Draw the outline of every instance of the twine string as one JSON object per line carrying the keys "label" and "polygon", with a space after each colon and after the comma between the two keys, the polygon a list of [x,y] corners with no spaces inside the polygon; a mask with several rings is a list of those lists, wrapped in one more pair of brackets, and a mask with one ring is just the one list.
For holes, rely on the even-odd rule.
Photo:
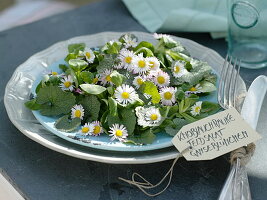
{"label": "twine string", "polygon": [[[178,155],[174,160],[169,170],[168,171],[160,181],[156,184],[155,185],[151,183],[142,176],[139,174],[135,172],[132,175],[132,179],[130,180],[125,179],[121,177],[118,178],[118,179],[127,183],[135,186],[141,190],[142,192],[148,196],[152,197],[157,196],[164,192],[167,189],[171,182],[173,174],[173,170],[175,165],[180,157],[182,157],[184,153],[185,153],[192,148],[190,147],[187,148],[179,153]],[[152,189],[157,187],[161,185],[163,182],[168,176],[169,174],[169,177],[167,185],[162,190],[158,192],[153,194],[146,191],[146,189]],[[144,182],[140,182],[136,180],[136,176],[137,177],[143,181]]]}
{"label": "twine string", "polygon": [[247,146],[241,147],[231,152],[230,157],[230,163],[233,165],[238,158],[240,159],[240,163],[243,167],[244,166],[251,160],[251,158],[253,155],[255,151],[256,145],[253,143],[248,144]]}

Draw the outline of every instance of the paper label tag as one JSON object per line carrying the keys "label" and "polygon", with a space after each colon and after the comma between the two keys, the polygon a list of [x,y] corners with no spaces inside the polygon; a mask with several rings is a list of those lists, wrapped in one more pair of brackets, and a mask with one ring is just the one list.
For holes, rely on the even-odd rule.
{"label": "paper label tag", "polygon": [[254,130],[250,127],[236,110],[235,108],[231,108],[226,110],[208,117],[185,126],[176,134],[172,140],[172,142],[177,149],[181,152],[182,151],[190,146],[193,148],[189,151],[188,151],[183,155],[188,161],[193,160],[210,160],[232,151],[240,147],[244,146],[261,138],[261,136]]}

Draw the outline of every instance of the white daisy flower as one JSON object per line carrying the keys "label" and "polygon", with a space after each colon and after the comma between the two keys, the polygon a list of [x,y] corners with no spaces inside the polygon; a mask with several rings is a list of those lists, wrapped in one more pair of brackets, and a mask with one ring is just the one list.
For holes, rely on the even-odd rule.
{"label": "white daisy flower", "polygon": [[92,130],[91,135],[96,136],[101,135],[99,134],[103,133],[103,128],[101,126],[99,121],[94,121],[93,123],[92,121],[93,128],[93,132]]}
{"label": "white daisy flower", "polygon": [[155,33],[154,32],[153,37],[158,40],[163,38],[167,41],[171,42],[172,43],[176,43],[176,41],[169,35],[163,34],[159,34]]}
{"label": "white daisy flower", "polygon": [[113,68],[116,69],[123,69],[124,65],[120,62],[118,63],[113,65]]}
{"label": "white daisy flower", "polygon": [[134,47],[138,46],[137,45],[137,39],[135,38],[131,38],[127,33],[123,38],[125,43],[124,44],[125,48]]}
{"label": "white daisy flower", "polygon": [[85,135],[91,135],[91,134],[94,129],[94,125],[90,123],[86,123],[81,127],[81,131],[80,132]]}
{"label": "white daisy flower", "polygon": [[77,104],[73,106],[71,110],[71,116],[72,120],[74,118],[80,118],[82,121],[84,114],[84,107],[83,109],[82,105],[77,105]]}
{"label": "white daisy flower", "polygon": [[172,72],[174,77],[178,78],[183,76],[184,75],[188,72],[185,67],[185,64],[187,64],[183,61],[176,61],[172,67]]}
{"label": "white daisy flower", "polygon": [[66,76],[61,80],[61,84],[59,85],[62,90],[67,90],[72,91],[74,90],[73,81],[72,77],[70,76]]}
{"label": "white daisy flower", "polygon": [[113,124],[111,128],[110,126],[110,131],[108,132],[112,134],[108,135],[111,136],[111,141],[115,140],[116,139],[122,142],[127,138],[128,134],[128,132],[125,126],[124,125],[114,124]]}
{"label": "white daisy flower", "polygon": [[146,80],[146,77],[144,76],[136,76],[133,81],[133,84],[137,90]]}
{"label": "white daisy flower", "polygon": [[123,106],[127,106],[128,104],[132,104],[138,99],[138,95],[133,87],[125,84],[121,84],[123,85],[117,87],[114,94],[116,101],[122,105]]}
{"label": "white daisy flower", "polygon": [[191,108],[191,109],[190,113],[194,116],[199,115],[201,110],[202,102],[203,101],[199,101],[195,103]]}
{"label": "white daisy flower", "polygon": [[150,70],[157,71],[158,71],[160,67],[160,64],[159,60],[155,57],[148,57],[147,59],[149,63],[150,67]]}
{"label": "white daisy flower", "polygon": [[138,74],[143,74],[150,70],[150,65],[147,58],[144,58],[142,53],[134,57],[132,63],[133,61],[133,73],[135,74],[140,73]]}
{"label": "white daisy flower", "polygon": [[158,86],[161,87],[168,86],[170,82],[170,77],[166,72],[160,71],[155,75],[154,79],[154,83]]}
{"label": "white daisy flower", "polygon": [[93,52],[90,48],[85,48],[84,52],[83,50],[83,55],[84,55],[88,63],[93,63],[95,58],[95,56]]}
{"label": "white daisy flower", "polygon": [[175,101],[175,94],[177,90],[177,88],[171,87],[165,87],[161,89],[160,93],[162,105],[171,106],[175,103],[176,99]]}
{"label": "white daisy flower", "polygon": [[148,127],[159,126],[161,122],[162,118],[162,117],[158,108],[154,107],[154,106],[146,108],[139,106],[135,108],[136,114],[138,118],[137,121],[138,125],[145,127]]}
{"label": "white daisy flower", "polygon": [[57,73],[59,72],[51,71],[48,75],[56,77],[60,77],[60,74]]}
{"label": "white daisy flower", "polygon": [[185,93],[186,95],[193,94],[202,93],[202,86],[201,88],[200,84],[196,84],[198,85],[192,87],[187,91]]}
{"label": "white daisy flower", "polygon": [[106,85],[108,84],[113,85],[112,81],[111,83],[111,78],[110,76],[112,72],[112,70],[108,69],[104,70],[100,75],[100,78],[101,84],[105,86]]}
{"label": "white daisy flower", "polygon": [[134,52],[126,49],[122,49],[119,54],[118,57],[119,58],[121,62],[121,66],[122,66],[129,71],[132,71],[133,59],[135,56]]}

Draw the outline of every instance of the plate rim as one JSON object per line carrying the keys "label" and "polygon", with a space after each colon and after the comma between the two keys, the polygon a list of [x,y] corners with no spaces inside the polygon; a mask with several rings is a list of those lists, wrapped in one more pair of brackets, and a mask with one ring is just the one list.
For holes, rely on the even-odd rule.
{"label": "plate rim", "polygon": [[[4,100],[4,104],[9,118],[12,123],[26,136],[38,143],[51,149],[59,152],[65,154],[75,157],[84,159],[91,160],[108,163],[133,164],[140,164],[157,162],[171,159],[175,158],[179,153],[175,150],[169,150],[163,153],[162,156],[154,156],[149,159],[145,156],[144,158],[134,159],[133,160],[122,158],[124,159],[112,158],[103,156],[98,156],[90,154],[75,150],[75,151],[69,149],[58,144],[54,143],[43,137],[37,134],[31,134],[34,133],[23,129],[20,125],[16,120],[12,118],[10,109],[7,102],[7,93],[8,87],[12,86],[12,81],[18,72],[20,68],[32,59],[37,58],[42,54],[59,45],[65,43],[71,43],[72,40],[81,40],[89,36],[93,37],[97,35],[120,35],[128,32],[101,32],[95,34],[85,35],[74,37],[67,40],[57,42],[45,49],[36,53],[31,56],[24,62],[16,68],[8,82],[5,89]],[[192,40],[175,36],[171,36],[176,40],[180,41],[182,43],[186,41],[197,47],[202,49],[211,54],[211,56],[216,57],[217,61],[221,60],[222,63],[223,59],[216,51],[198,43]],[[150,33],[141,32],[137,32],[131,31],[131,33],[135,34],[139,34],[151,37]]]}

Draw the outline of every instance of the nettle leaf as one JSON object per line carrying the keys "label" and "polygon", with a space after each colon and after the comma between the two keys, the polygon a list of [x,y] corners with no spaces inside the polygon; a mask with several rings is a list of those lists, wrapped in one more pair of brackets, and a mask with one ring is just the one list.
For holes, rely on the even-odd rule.
{"label": "nettle leaf", "polygon": [[156,85],[153,83],[149,81],[145,81],[142,85],[141,88],[142,92],[147,94],[150,95],[151,95],[153,105],[154,104],[155,104],[159,103],[161,98]]}
{"label": "nettle leaf", "polygon": [[126,78],[125,76],[121,74],[116,71],[113,71],[110,75],[112,83],[114,83],[117,87],[123,84],[126,79]]}
{"label": "nettle leaf", "polygon": [[94,74],[92,72],[86,71],[82,71],[80,74],[81,77],[84,82],[88,83],[92,83],[94,78]]}
{"label": "nettle leaf", "polygon": [[83,107],[85,109],[85,113],[88,113],[90,116],[92,121],[97,120],[99,115],[100,109],[101,104],[96,96],[92,95],[88,95],[90,96],[85,96],[80,102],[80,103]]}
{"label": "nettle leaf", "polygon": [[150,144],[154,142],[152,141],[154,141],[156,137],[154,133],[153,135],[152,129],[147,129],[147,130],[140,132],[139,135],[136,135],[128,137],[128,139],[134,141],[135,143],[142,144]]}
{"label": "nettle leaf", "polygon": [[58,87],[56,86],[50,86],[52,85],[41,88],[39,91],[36,98],[36,103],[41,105],[40,110],[41,115],[52,116],[63,114],[67,114],[75,104],[75,96],[71,93],[63,91]]}
{"label": "nettle leaf", "polygon": [[61,131],[67,132],[71,132],[75,130],[79,127],[81,123],[81,119],[80,118],[76,118],[69,120],[68,117],[69,117],[68,115],[64,115],[64,116],[60,118],[56,121],[54,125],[55,127],[56,128]]}
{"label": "nettle leaf", "polygon": [[75,72],[84,70],[88,65],[89,64],[85,61],[80,59],[72,59],[68,61],[68,62],[70,66]]}
{"label": "nettle leaf", "polygon": [[121,111],[122,121],[121,119],[122,124],[126,126],[129,136],[130,135],[133,133],[135,128],[137,118],[136,120],[136,118],[135,113],[133,109],[124,109]]}
{"label": "nettle leaf", "polygon": [[212,92],[216,90],[216,86],[210,82],[206,81],[202,81],[201,83],[200,81],[200,86],[202,87],[201,91],[205,93]]}
{"label": "nettle leaf", "polygon": [[90,84],[81,84],[80,86],[82,90],[89,94],[97,95],[102,93],[107,90],[106,89],[106,88],[102,86],[98,85]]}
{"label": "nettle leaf", "polygon": [[117,101],[111,97],[108,98],[109,111],[110,115],[115,116],[117,115]]}
{"label": "nettle leaf", "polygon": [[68,49],[69,53],[79,54],[77,53],[80,51],[84,51],[85,47],[85,44],[83,43],[75,43],[77,44],[72,44],[68,45]]}
{"label": "nettle leaf", "polygon": [[36,103],[36,99],[32,99],[32,100],[25,102],[24,105],[28,108],[32,110],[39,110],[41,107],[41,105]]}

